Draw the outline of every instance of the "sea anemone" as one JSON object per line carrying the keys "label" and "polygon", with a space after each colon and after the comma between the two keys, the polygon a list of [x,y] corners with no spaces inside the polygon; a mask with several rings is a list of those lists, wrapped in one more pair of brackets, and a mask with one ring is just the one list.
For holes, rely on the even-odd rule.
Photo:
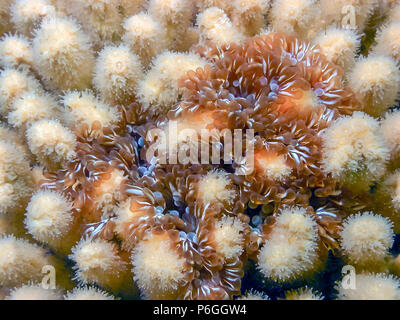
{"label": "sea anemone", "polygon": [[0,72],[0,114],[4,116],[14,109],[12,107],[14,101],[21,96],[24,92],[30,91],[41,92],[42,88],[39,82],[32,76],[25,71],[6,68]]}
{"label": "sea anemone", "polygon": [[36,284],[36,285],[29,284],[27,285],[23,285],[22,287],[14,288],[10,293],[4,300],[62,300],[62,295],[60,290],[52,289],[45,289],[40,285]]}
{"label": "sea anemone", "polygon": [[389,218],[393,223],[393,228],[395,233],[397,233],[400,227],[399,213],[400,211],[400,174],[399,170],[395,170],[395,171],[388,174],[377,184],[376,189],[376,195],[377,199],[374,200],[374,208],[376,212],[380,212],[383,216]]}
{"label": "sea anemone", "polygon": [[303,275],[312,268],[315,257],[315,243],[299,240],[298,244],[292,244],[286,241],[284,237],[275,239],[277,241],[266,241],[264,245],[261,249],[258,256],[258,263],[260,272],[267,278],[277,281],[289,281],[299,276]]}
{"label": "sea anemone", "polygon": [[212,233],[216,247],[216,252],[222,256],[225,260],[231,259],[242,254],[244,250],[244,242],[245,238],[244,231],[246,230],[245,226],[241,220],[225,216],[220,220],[216,222],[214,229]]}
{"label": "sea anemone", "polygon": [[123,24],[124,32],[122,38],[124,43],[130,48],[132,52],[139,56],[143,64],[145,65],[149,64],[154,57],[162,52],[167,47],[167,43],[164,36],[164,32],[159,22],[147,13],[139,13],[126,19]]}
{"label": "sea anemone", "polygon": [[152,67],[142,80],[139,82],[138,89],[139,100],[141,101],[146,109],[149,109],[149,113],[159,114],[161,113],[165,114],[178,102],[183,90],[178,86],[178,82],[188,71],[197,69],[205,66],[206,62],[197,55],[192,53],[187,54],[181,53],[175,53],[167,51],[157,56],[158,57],[152,62]]}
{"label": "sea anemone", "polygon": [[[119,208],[116,229],[124,240],[123,245],[128,248],[133,246],[132,258],[134,278],[145,297],[153,299],[157,298],[170,299],[176,298],[191,299],[218,299],[231,297],[238,293],[240,276],[242,272],[242,264],[238,256],[245,252],[249,238],[249,232],[244,215],[239,218],[223,217],[207,204],[195,206],[191,199],[195,194],[194,189],[204,172],[202,168],[196,175],[184,167],[173,166],[167,172],[161,168],[155,173],[162,185],[155,185],[149,181],[146,182],[147,188],[143,186],[128,186],[126,191],[130,199]],[[171,260],[166,269],[165,259]],[[159,250],[160,254],[154,255],[154,250]],[[155,276],[159,281],[151,281]],[[162,194],[155,190],[163,190]]]}
{"label": "sea anemone", "polygon": [[[366,58],[362,58],[357,61],[353,69],[349,75],[349,86],[361,97],[364,107],[363,111],[375,117],[380,115],[388,110],[388,108],[394,106],[400,90],[400,71],[399,71],[395,61],[390,57],[378,55],[371,55]],[[374,70],[381,70],[378,74]]]}
{"label": "sea anemone", "polygon": [[121,24],[122,20],[122,17],[119,12],[120,0],[72,0],[66,7],[68,13],[74,16],[83,27],[86,33],[90,35],[94,41],[99,43],[104,42],[111,42],[112,40],[120,35],[122,28]]}
{"label": "sea anemone", "polygon": [[62,195],[53,191],[43,190],[38,190],[32,197],[27,207],[26,212],[25,224],[28,231],[34,238],[40,242],[47,244],[56,250],[60,250],[64,252],[68,252],[75,242],[79,240],[79,236],[73,229],[74,223],[73,208],[71,202],[63,197]]}
{"label": "sea anemone", "polygon": [[200,13],[197,17],[197,24],[199,28],[200,32],[200,37],[201,41],[209,40],[219,45],[226,43],[233,42],[240,42],[243,40],[243,36],[234,26],[232,22],[223,10],[216,7],[212,7],[207,9]]}
{"label": "sea anemone", "polygon": [[27,129],[26,133],[29,149],[36,157],[40,164],[44,165],[48,168],[59,168],[62,163],[71,159],[75,156],[76,136],[67,128],[61,125],[60,121],[54,120],[48,120],[44,119],[35,122]]}
{"label": "sea anemone", "polygon": [[56,262],[55,258],[48,255],[47,250],[37,245],[22,239],[18,239],[13,236],[0,236],[0,285],[7,287],[14,287],[25,283],[42,281],[43,276],[42,269],[45,266],[54,266],[57,272],[60,286],[66,284],[61,280],[63,271],[58,268],[60,264]]}
{"label": "sea anemone", "polygon": [[185,36],[191,23],[193,8],[195,2],[191,0],[149,0],[148,7],[148,12],[160,22],[165,34],[165,38],[168,44],[168,48],[173,49],[189,49],[184,46],[185,42]]}
{"label": "sea anemone", "polygon": [[319,4],[313,0],[277,0],[273,2],[270,15],[271,24],[275,31],[284,32],[284,33],[297,35],[306,38],[311,38],[314,34],[316,30],[311,27],[314,26],[314,21],[320,13],[319,8]]}
{"label": "sea anemone", "polygon": [[265,25],[265,19],[264,17],[267,13],[270,7],[270,0],[251,0],[247,1],[239,0],[234,0],[232,8],[232,19],[233,23],[238,30],[243,34],[247,36],[252,36],[257,35],[260,31]]}
{"label": "sea anemone", "polygon": [[120,256],[115,244],[101,239],[82,239],[76,246],[72,248],[72,252],[70,256],[71,260],[75,261],[76,265],[75,278],[82,284],[97,284],[103,287],[109,288],[113,291],[128,290],[132,290],[132,285],[129,280],[131,278],[129,272],[127,264]]}
{"label": "sea anemone", "polygon": [[375,119],[362,112],[356,112],[351,116],[341,117],[334,121],[329,128],[327,128],[323,134],[323,166],[325,171],[342,180],[345,185],[351,186],[354,191],[367,187],[375,180],[384,174],[385,165],[389,157],[389,149],[383,141],[380,135],[380,131],[379,122]]}
{"label": "sea anemone", "polygon": [[359,37],[357,33],[353,30],[349,29],[344,29],[333,27],[328,28],[328,29],[321,32],[314,38],[313,42],[320,47],[322,53],[326,56],[328,60],[335,64],[340,66],[346,70],[350,70],[350,67],[354,66],[356,53],[359,48]]}
{"label": "sea anemone", "polygon": [[39,26],[42,20],[47,17],[52,17],[56,15],[56,8],[52,4],[51,0],[15,0],[10,9],[11,17],[11,21],[14,25],[16,30],[21,33],[27,37],[31,37],[34,29]]}
{"label": "sea anemone", "polygon": [[285,293],[285,300],[323,300],[324,298],[322,294],[318,292],[314,292],[312,288],[304,287],[306,288],[301,288],[294,290],[290,290]]}
{"label": "sea anemone", "polygon": [[104,43],[111,42],[112,40],[120,35],[122,27],[121,28],[122,17],[119,11],[120,0],[71,0],[73,1],[66,6],[68,13],[77,18],[78,22],[82,25],[86,33],[90,35],[93,40],[99,43],[103,42]]}
{"label": "sea anemone", "polygon": [[281,213],[277,218],[271,233],[267,235],[268,239],[260,251],[258,257],[258,268],[265,277],[278,281],[289,281],[298,276],[302,276],[315,268],[318,257],[317,249],[318,231],[317,223],[308,215],[305,209],[299,208],[284,208]]}
{"label": "sea anemone", "polygon": [[0,65],[4,68],[14,68],[20,66],[32,66],[33,60],[33,54],[31,45],[28,39],[23,36],[17,34],[15,35],[7,35],[2,38],[0,42]]}
{"label": "sea anemone", "polygon": [[171,238],[171,235],[167,232],[159,232],[161,233],[152,234],[140,241],[133,251],[131,256],[132,261],[134,278],[144,295],[148,298],[165,298],[177,291],[185,279],[185,271],[186,267],[185,259],[176,247],[176,239]]}
{"label": "sea anemone", "polygon": [[1,191],[0,204],[0,214],[11,212],[17,212],[24,209],[24,207],[28,201],[33,190],[33,180],[30,174],[28,158],[26,154],[20,152],[15,144],[8,142],[0,141],[0,156],[2,160],[0,162],[0,187]]}
{"label": "sea anemone", "polygon": [[262,293],[255,290],[248,290],[245,294],[237,299],[238,300],[269,300],[269,297],[266,295]]}
{"label": "sea anemone", "polygon": [[75,288],[71,291],[67,292],[67,293],[64,297],[65,300],[116,300],[113,296],[106,292],[102,290],[95,287],[91,287],[87,286],[88,287],[79,287]]}
{"label": "sea anemone", "polygon": [[209,171],[205,176],[201,178],[197,184],[196,189],[196,197],[197,201],[216,206],[217,208],[223,206],[231,206],[237,197],[238,193],[234,185],[227,172],[220,170],[219,171],[215,170],[216,171]]}
{"label": "sea anemone", "polygon": [[400,61],[400,34],[399,30],[400,26],[400,22],[394,22],[389,24],[381,29],[378,34],[376,38],[376,44],[374,48],[373,47],[373,52],[379,55],[388,55],[392,57],[399,65]]}
{"label": "sea anemone", "polygon": [[33,57],[35,70],[39,73],[45,83],[49,88],[58,90],[77,89],[81,90],[90,86],[94,64],[94,55],[88,38],[77,23],[73,19],[67,18],[51,17],[45,19],[35,31],[33,41]]}
{"label": "sea anemone", "polygon": [[393,112],[389,112],[385,115],[381,121],[381,132],[382,136],[386,143],[390,151],[391,158],[396,160],[398,154],[400,150],[400,131],[399,127],[400,123],[400,111],[395,111]]}
{"label": "sea anemone", "polygon": [[383,217],[369,212],[363,212],[365,213],[349,216],[343,223],[343,229],[340,233],[341,239],[341,246],[344,254],[350,263],[368,268],[368,266],[372,266],[379,264],[388,254],[388,250],[392,247],[394,239],[393,226],[389,219]]}
{"label": "sea anemone", "polygon": [[396,210],[400,210],[400,172],[398,171],[397,171],[392,174],[388,176],[385,182],[386,185],[391,187],[392,190],[391,197],[392,202],[393,206]]}
{"label": "sea anemone", "polygon": [[12,105],[13,110],[7,116],[9,124],[16,128],[23,130],[28,128],[33,123],[39,120],[46,119],[53,119],[57,118],[58,114],[57,106],[57,102],[52,96],[45,94],[38,93],[32,90],[24,92],[21,96],[15,99]]}
{"label": "sea anemone", "polygon": [[92,91],[87,90],[83,91],[69,91],[64,94],[61,101],[64,106],[64,121],[71,126],[85,124],[91,127],[96,122],[100,123],[103,126],[111,126],[118,121],[118,111],[110,106],[94,95]]}
{"label": "sea anemone", "polygon": [[109,46],[105,47],[99,54],[95,65],[93,82],[96,89],[103,97],[106,101],[112,104],[128,104],[134,100],[137,85],[142,76],[142,66],[137,56],[131,53],[128,47],[124,45],[117,46],[119,47]]}
{"label": "sea anemone", "polygon": [[392,275],[381,274],[367,274],[363,273],[361,274],[357,274],[355,278],[355,288],[348,288],[344,286],[339,283],[336,288],[338,292],[338,299],[341,300],[400,300],[400,293],[399,288],[400,284],[398,279]]}

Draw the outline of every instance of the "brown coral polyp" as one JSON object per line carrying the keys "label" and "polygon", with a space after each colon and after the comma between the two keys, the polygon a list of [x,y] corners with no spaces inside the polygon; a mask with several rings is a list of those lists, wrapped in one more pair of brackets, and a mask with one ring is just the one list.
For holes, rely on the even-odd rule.
{"label": "brown coral polyp", "polygon": [[[318,224],[321,248],[337,249],[337,231],[341,216],[335,209],[335,196],[340,193],[340,184],[323,171],[321,164],[321,133],[334,120],[359,108],[359,103],[343,82],[342,69],[326,60],[317,47],[281,33],[269,33],[268,35],[250,38],[243,45],[229,44],[218,46],[207,42],[193,49],[209,61],[204,67],[189,72],[179,81],[183,94],[182,100],[166,115],[156,116],[150,112],[145,112],[139,103],[119,107],[119,122],[112,127],[102,127],[96,121],[92,126],[82,125],[76,128],[77,139],[76,158],[68,163],[67,167],[56,172],[46,172],[41,184],[42,188],[59,191],[70,199],[86,233],[109,241],[117,238],[119,250],[131,254],[135,279],[146,298],[181,299],[229,299],[239,294],[245,265],[248,259],[257,260],[257,253],[273,229],[276,216],[282,207],[299,205],[306,208]],[[144,156],[150,145],[151,130],[157,128],[166,131],[171,122],[176,120],[178,132],[193,128],[200,135],[201,130],[254,129],[254,170],[244,176],[234,174],[246,164],[233,157],[233,164],[226,163],[201,165],[167,164],[160,162],[157,154],[150,160]],[[166,259],[171,259],[171,268],[163,274],[156,261],[150,268],[146,263],[153,261],[146,251],[157,247],[157,243],[166,248]],[[246,215],[246,205],[263,208],[256,218]],[[184,143],[177,137],[177,147]],[[149,279],[158,279],[159,284],[152,283]],[[225,141],[219,137],[223,149]]]}

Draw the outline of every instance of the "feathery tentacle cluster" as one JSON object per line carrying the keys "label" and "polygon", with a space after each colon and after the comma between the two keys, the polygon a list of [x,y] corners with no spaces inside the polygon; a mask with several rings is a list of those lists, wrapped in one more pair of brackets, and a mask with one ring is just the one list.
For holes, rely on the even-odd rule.
{"label": "feathery tentacle cluster", "polygon": [[[390,256],[395,234],[400,228],[400,117],[395,108],[400,90],[398,7],[374,0],[134,0],[0,0],[0,121],[0,159],[0,283],[6,299],[111,300],[121,298],[172,299],[267,299],[276,297],[268,285],[282,288],[280,298],[295,300],[332,298],[332,293],[309,282],[334,258],[354,264],[357,270],[357,289],[348,292],[338,285],[337,299],[399,298],[397,279],[387,272],[396,273],[396,259]],[[55,265],[57,273],[57,289],[45,292],[39,285],[43,265]],[[355,20],[344,26],[343,7],[354,7]],[[234,153],[229,138],[235,131],[244,143]],[[170,142],[149,156],[156,143],[162,141],[159,134]],[[217,152],[201,139],[205,130]],[[191,161],[174,161],[173,151]],[[258,279],[256,286],[246,284],[253,275]]]}

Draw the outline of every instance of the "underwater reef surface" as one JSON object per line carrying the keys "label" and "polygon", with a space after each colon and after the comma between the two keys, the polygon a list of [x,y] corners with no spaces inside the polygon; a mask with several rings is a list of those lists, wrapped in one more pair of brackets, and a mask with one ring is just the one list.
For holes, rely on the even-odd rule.
{"label": "underwater reef surface", "polygon": [[83,300],[156,299],[343,300],[400,300],[400,117],[399,104],[400,80],[400,2],[391,0],[0,0],[0,300]]}

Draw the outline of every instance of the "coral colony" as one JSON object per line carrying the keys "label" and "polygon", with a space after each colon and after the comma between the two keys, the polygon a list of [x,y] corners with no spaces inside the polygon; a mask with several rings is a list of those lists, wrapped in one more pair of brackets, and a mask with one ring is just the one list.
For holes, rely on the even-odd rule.
{"label": "coral colony", "polygon": [[0,0],[0,299],[76,300],[151,299],[291,299],[400,299],[400,246],[395,234],[400,232],[400,112],[397,107],[400,88],[400,2],[387,0]]}

